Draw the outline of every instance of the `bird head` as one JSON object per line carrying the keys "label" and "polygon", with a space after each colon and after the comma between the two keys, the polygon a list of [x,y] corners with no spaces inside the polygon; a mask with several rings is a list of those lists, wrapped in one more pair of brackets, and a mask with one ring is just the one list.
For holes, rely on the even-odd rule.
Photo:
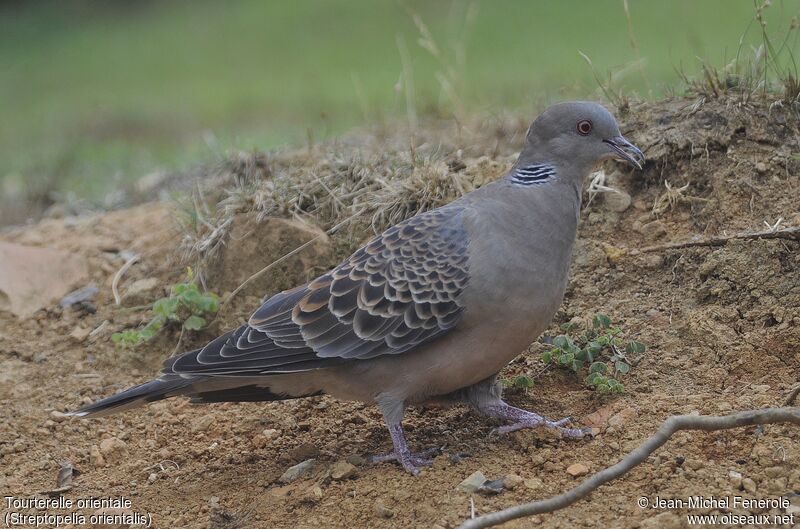
{"label": "bird head", "polygon": [[628,163],[641,170],[645,160],[643,153],[620,133],[619,127],[613,115],[604,107],[598,103],[577,101],[557,104],[547,108],[530,126],[518,164],[549,163],[572,169],[572,173],[582,179],[598,164],[609,159],[617,159]]}

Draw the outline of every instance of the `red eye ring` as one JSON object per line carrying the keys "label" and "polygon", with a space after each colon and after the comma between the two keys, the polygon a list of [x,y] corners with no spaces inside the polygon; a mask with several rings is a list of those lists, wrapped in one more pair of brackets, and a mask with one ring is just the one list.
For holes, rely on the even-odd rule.
{"label": "red eye ring", "polygon": [[593,127],[593,123],[589,120],[582,120],[577,123],[577,129],[578,133],[585,136],[589,134]]}

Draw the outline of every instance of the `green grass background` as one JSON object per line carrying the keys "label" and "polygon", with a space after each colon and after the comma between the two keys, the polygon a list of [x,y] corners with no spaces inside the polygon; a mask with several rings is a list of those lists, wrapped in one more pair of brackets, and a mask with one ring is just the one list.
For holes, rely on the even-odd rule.
{"label": "green grass background", "polygon": [[[435,0],[399,2],[379,0],[278,0],[90,2],[66,0],[55,2],[4,3],[0,7],[0,187],[7,196],[38,186],[97,199],[118,185],[159,168],[176,169],[207,160],[228,148],[266,148],[285,143],[327,138],[353,127],[406,115],[405,96],[396,89],[403,69],[397,39],[405,42],[410,54],[418,112],[447,113],[451,108],[435,77],[441,65],[416,42],[420,35],[407,10],[416,11],[451,58],[450,44],[463,32],[467,2]],[[631,46],[622,0],[481,0],[467,36],[463,76],[458,91],[467,112],[489,112],[505,109],[533,112],[540,103],[564,98],[592,96],[597,88],[592,72],[577,50],[589,56],[598,72],[617,71],[637,58]],[[658,97],[679,84],[676,69],[696,73],[701,58],[719,66],[733,59],[747,27],[742,52],[749,55],[760,42],[759,27],[753,26],[754,4],[747,0],[630,0],[631,22],[643,62],[644,75],[633,66],[615,84],[642,97]],[[784,32],[800,9],[800,0],[775,1],[767,11],[768,27]]]}

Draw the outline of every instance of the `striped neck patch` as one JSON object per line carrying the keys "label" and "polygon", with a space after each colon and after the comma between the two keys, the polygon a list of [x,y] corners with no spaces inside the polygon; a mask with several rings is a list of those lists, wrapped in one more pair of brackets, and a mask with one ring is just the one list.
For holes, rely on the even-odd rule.
{"label": "striped neck patch", "polygon": [[549,164],[535,164],[518,168],[510,175],[512,183],[525,186],[545,184],[555,178],[556,174],[555,167]]}

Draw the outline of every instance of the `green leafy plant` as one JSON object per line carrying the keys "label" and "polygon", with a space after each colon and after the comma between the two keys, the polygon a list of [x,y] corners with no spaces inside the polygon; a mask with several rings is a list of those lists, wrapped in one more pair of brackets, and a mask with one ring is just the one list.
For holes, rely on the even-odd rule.
{"label": "green leafy plant", "polygon": [[645,353],[646,347],[643,343],[633,340],[625,342],[620,328],[612,325],[611,319],[603,314],[596,314],[592,320],[592,325],[581,334],[575,335],[576,326],[571,324],[562,325],[562,330],[573,335],[565,334],[554,337],[551,349],[541,354],[541,361],[566,367],[578,373],[588,366],[587,385],[602,393],[623,393],[624,387],[617,377],[629,374],[631,365],[628,355]]}
{"label": "green leafy plant", "polygon": [[503,388],[506,390],[520,392],[525,392],[534,386],[534,381],[531,377],[524,375],[519,375],[512,378],[504,378],[502,381]]}
{"label": "green leafy plant", "polygon": [[200,292],[198,285],[194,281],[194,274],[190,267],[187,271],[187,281],[173,285],[170,290],[170,295],[154,302],[151,308],[153,315],[152,319],[141,328],[134,330],[127,330],[112,334],[112,341],[120,347],[134,347],[153,338],[168,324],[180,324],[183,330],[194,331],[203,329],[206,325],[208,316],[216,314],[220,305],[218,296],[211,292]]}

